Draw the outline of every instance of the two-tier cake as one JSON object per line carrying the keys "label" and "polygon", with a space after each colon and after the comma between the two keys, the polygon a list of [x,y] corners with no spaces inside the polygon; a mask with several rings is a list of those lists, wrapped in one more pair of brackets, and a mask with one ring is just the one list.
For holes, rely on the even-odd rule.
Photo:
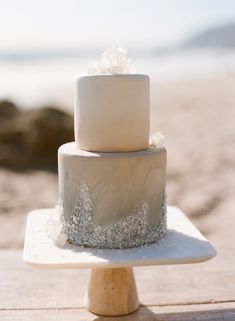
{"label": "two-tier cake", "polygon": [[60,218],[64,232],[69,242],[82,246],[97,248],[127,248],[140,246],[155,242],[163,236],[166,230],[165,180],[166,172],[166,151],[164,147],[150,146],[149,141],[150,106],[149,99],[149,76],[141,74],[88,74],[77,76],[75,84],[75,109],[74,113],[75,141],[61,146],[58,152],[60,209]]}

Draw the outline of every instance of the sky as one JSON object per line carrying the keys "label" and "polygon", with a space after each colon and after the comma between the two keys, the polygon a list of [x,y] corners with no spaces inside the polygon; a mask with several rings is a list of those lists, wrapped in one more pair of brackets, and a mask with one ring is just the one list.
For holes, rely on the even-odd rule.
{"label": "sky", "polygon": [[21,51],[32,50],[55,50],[59,49],[68,50],[79,48],[94,48],[99,46],[116,44],[135,48],[155,48],[178,44],[191,36],[205,29],[235,21],[235,0],[229,0],[39,0],[0,0],[0,51],[11,50]]}

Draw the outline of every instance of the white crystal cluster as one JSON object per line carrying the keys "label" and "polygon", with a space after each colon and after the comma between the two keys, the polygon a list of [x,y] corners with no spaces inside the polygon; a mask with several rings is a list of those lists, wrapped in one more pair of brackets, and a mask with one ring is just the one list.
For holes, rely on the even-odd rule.
{"label": "white crystal cluster", "polygon": [[52,212],[46,224],[46,232],[48,237],[52,240],[55,245],[62,246],[65,244],[68,238],[66,234],[64,233],[63,226],[61,222],[61,212],[60,214],[61,205],[59,205],[55,207],[55,208]]}
{"label": "white crystal cluster", "polygon": [[150,145],[154,147],[162,147],[165,140],[165,139],[164,135],[160,132],[154,132],[150,137]]}
{"label": "white crystal cluster", "polygon": [[127,54],[128,52],[127,50],[115,45],[113,46],[102,53],[97,61],[94,61],[88,64],[87,73],[90,74],[129,74],[135,73],[135,70],[131,61]]}

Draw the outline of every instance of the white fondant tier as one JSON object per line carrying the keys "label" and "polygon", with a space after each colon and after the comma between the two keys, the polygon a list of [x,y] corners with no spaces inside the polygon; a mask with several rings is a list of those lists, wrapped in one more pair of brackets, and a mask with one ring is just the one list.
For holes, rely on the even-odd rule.
{"label": "white fondant tier", "polygon": [[116,152],[135,151],[147,149],[149,145],[149,120],[150,116],[149,97],[149,76],[138,74],[121,74],[117,75],[81,75],[76,78],[75,91],[75,110],[74,114],[75,124],[75,140],[79,148],[83,150],[106,152]]}
{"label": "white fondant tier", "polygon": [[143,151],[119,153],[96,153],[79,150],[74,142],[60,146],[58,151],[59,171],[59,192],[61,200],[61,219],[65,232],[72,243],[90,247],[105,248],[123,248],[134,247],[152,243],[162,237],[166,229],[165,204],[166,149],[153,147]]}

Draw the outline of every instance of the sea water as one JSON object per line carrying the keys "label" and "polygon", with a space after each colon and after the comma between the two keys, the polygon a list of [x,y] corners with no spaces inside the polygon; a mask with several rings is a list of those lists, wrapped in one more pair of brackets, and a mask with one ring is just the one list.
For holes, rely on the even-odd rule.
{"label": "sea water", "polygon": [[[71,109],[73,105],[73,89],[74,75],[80,73],[85,73],[89,61],[94,60],[94,56],[78,57],[69,55],[57,57],[43,55],[36,58],[32,58],[28,56],[24,59],[15,57],[15,59],[0,59],[0,99],[9,99],[14,101],[23,108],[28,108],[48,104],[53,104]],[[133,55],[132,60],[138,73],[142,73],[149,74],[151,78],[151,87],[158,83],[180,81],[210,77],[227,74],[235,73],[235,50],[230,50],[222,49],[220,50],[201,50],[179,51],[164,54]]]}

